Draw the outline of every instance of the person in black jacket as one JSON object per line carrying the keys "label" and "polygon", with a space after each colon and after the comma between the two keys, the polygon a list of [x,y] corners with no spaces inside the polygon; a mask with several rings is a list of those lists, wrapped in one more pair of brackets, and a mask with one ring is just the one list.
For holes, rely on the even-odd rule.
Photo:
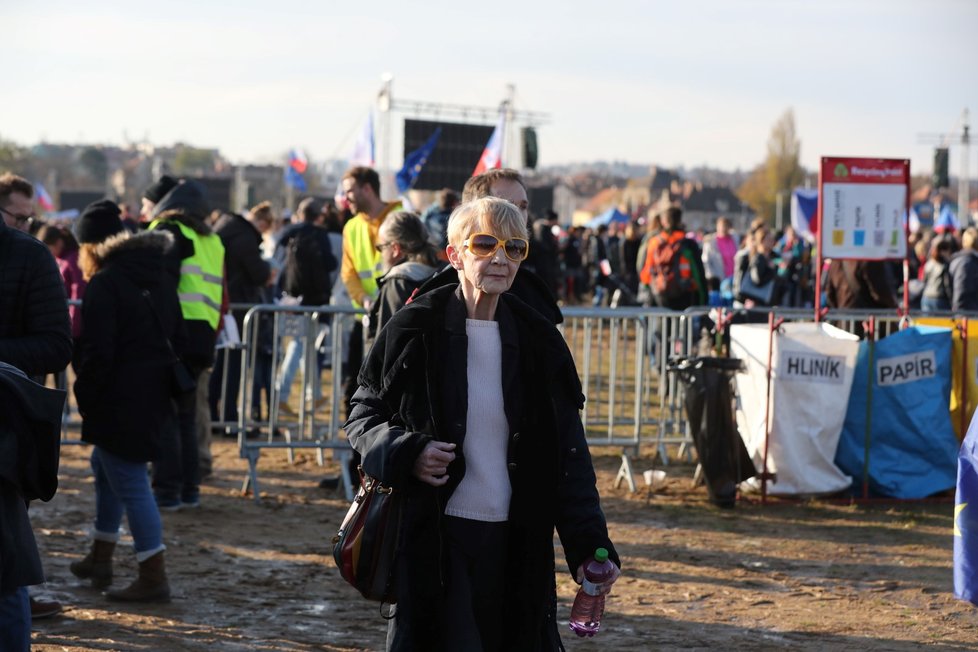
{"label": "person in black jacket", "polygon": [[94,445],[90,462],[95,476],[96,510],[92,548],[85,558],[70,565],[71,573],[102,589],[112,584],[112,556],[124,512],[127,517],[139,566],[138,578],[125,589],[108,591],[108,598],[121,601],[169,601],[169,587],[165,572],[161,520],[148,479],[147,462],[159,459],[164,428],[176,418],[170,391],[170,377],[175,355],[184,345],[180,307],[173,278],[164,272],[164,249],[172,243],[172,236],[164,231],[149,231],[132,236],[123,226],[117,205],[105,199],[87,207],[75,226],[80,247],[80,265],[89,281],[84,302],[80,365],[74,389],[82,419],[82,440]]}
{"label": "person in black jacket", "polygon": [[[56,262],[46,246],[19,228],[31,220],[33,187],[24,179],[11,173],[0,176],[0,324],[0,361],[15,367],[30,377],[63,371],[71,359],[72,345],[65,290]],[[43,573],[24,498],[18,487],[0,479],[0,623],[0,649],[27,650],[30,645],[31,607],[26,587],[44,582]],[[6,424],[15,412],[0,402],[0,424]]]}
{"label": "person in black jacket", "polygon": [[[300,221],[283,230],[276,245],[274,259],[282,269],[278,283],[280,290],[296,298],[301,297],[300,305],[307,306],[327,305],[331,300],[330,274],[339,267],[336,256],[341,252],[333,252],[329,232],[321,224],[324,217],[322,202],[314,198],[305,198],[297,208],[296,215]],[[287,346],[277,382],[279,397],[279,412],[287,416],[296,416],[288,402],[295,375],[304,360],[304,343],[309,333],[304,333],[291,340]],[[312,396],[307,397],[316,410],[327,402],[321,395],[320,372],[321,361],[317,354],[317,368],[304,374],[313,377]],[[300,248],[320,259],[321,267],[316,267],[313,260],[303,261],[298,260],[296,248]],[[308,245],[298,246],[305,239]],[[310,270],[306,263],[314,267]],[[288,288],[294,283],[296,287]]]}
{"label": "person in black jacket", "polygon": [[178,420],[179,428],[167,435],[167,443],[154,467],[154,490],[161,509],[171,511],[199,506],[199,485],[202,478],[210,475],[212,470],[210,409],[207,396],[209,371],[214,362],[216,340],[224,296],[224,245],[206,222],[210,212],[205,189],[193,180],[180,180],[153,208],[154,221],[148,226],[149,230],[165,230],[173,236],[172,243],[164,253],[164,267],[176,283],[187,334],[187,344],[182,353],[183,360],[196,380],[197,392],[179,405]]}
{"label": "person in black jacket", "polygon": [[952,256],[948,268],[951,279],[952,293],[951,310],[957,312],[978,310],[978,253],[975,248],[978,243],[978,230],[974,227],[967,227],[962,234],[962,249]]}
{"label": "person in black jacket", "polygon": [[[233,303],[257,304],[261,302],[263,288],[271,284],[274,278],[270,264],[261,257],[262,232],[250,212],[248,218],[232,213],[223,213],[213,228],[225,246],[225,276],[227,283],[228,300]],[[226,349],[221,349],[218,353],[213,371],[210,376],[210,383],[208,395],[211,417],[215,421],[237,422],[238,418],[237,405],[240,380],[241,357],[239,351],[232,351],[229,357]],[[246,310],[236,310],[231,312],[242,338]],[[224,401],[223,414],[219,413],[225,360],[229,360]],[[267,229],[270,223],[264,222]]]}
{"label": "person in black jacket", "polygon": [[[577,371],[566,343],[552,323],[508,291],[528,249],[526,221],[513,204],[493,197],[462,204],[450,218],[448,256],[459,280],[419,296],[392,317],[369,352],[361,370],[346,432],[354,448],[362,454],[364,471],[405,496],[394,575],[398,605],[388,633],[387,650],[562,650],[557,626],[553,533],[556,526],[572,577],[581,582],[583,563],[601,546],[618,566],[621,562],[609,538],[579,411],[584,401]],[[598,589],[609,591],[617,575]]]}

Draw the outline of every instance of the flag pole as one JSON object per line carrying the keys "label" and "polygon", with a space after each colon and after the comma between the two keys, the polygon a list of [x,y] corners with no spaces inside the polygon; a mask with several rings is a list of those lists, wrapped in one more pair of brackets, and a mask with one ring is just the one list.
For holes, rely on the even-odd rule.
{"label": "flag pole", "polygon": [[862,498],[866,500],[869,496],[869,466],[871,435],[871,422],[872,408],[873,386],[875,377],[874,370],[875,328],[875,316],[870,316],[865,325],[865,335],[867,339],[868,352],[867,397],[865,428]]}

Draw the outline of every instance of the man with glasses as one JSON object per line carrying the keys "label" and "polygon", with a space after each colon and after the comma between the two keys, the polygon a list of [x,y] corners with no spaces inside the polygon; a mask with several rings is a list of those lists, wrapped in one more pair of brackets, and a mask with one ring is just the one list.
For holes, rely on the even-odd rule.
{"label": "man with glasses", "polygon": [[[39,376],[62,371],[71,359],[72,343],[64,285],[55,260],[46,246],[26,233],[32,210],[33,186],[23,178],[5,173],[0,178],[0,213],[4,217],[0,229],[0,362],[14,366],[28,376]],[[30,602],[26,587],[44,582],[43,572],[25,501],[19,486],[0,477],[0,602],[0,650],[27,650],[30,646],[31,619],[60,613],[61,605],[55,602]],[[26,404],[0,398],[0,448],[8,452],[9,436],[15,436],[29,423]],[[54,419],[60,421],[60,408]]]}
{"label": "man with glasses", "polygon": [[33,187],[29,182],[22,178],[8,173],[0,177],[0,210],[5,226],[25,233],[29,232],[30,225],[34,218],[32,196],[33,198]]}

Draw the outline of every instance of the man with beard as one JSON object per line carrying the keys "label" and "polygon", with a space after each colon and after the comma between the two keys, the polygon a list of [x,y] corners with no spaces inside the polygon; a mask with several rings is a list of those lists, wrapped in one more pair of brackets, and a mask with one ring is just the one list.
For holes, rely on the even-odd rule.
{"label": "man with beard", "polygon": [[[370,167],[358,166],[348,169],[342,179],[343,191],[354,215],[343,228],[343,249],[340,275],[354,306],[369,311],[378,294],[377,280],[384,272],[380,253],[376,248],[380,226],[391,212],[401,208],[400,202],[385,202],[380,199],[380,182],[378,173]],[[363,357],[363,328],[358,319],[351,334],[347,365],[344,371],[344,396],[347,406],[358,386],[357,376]]]}

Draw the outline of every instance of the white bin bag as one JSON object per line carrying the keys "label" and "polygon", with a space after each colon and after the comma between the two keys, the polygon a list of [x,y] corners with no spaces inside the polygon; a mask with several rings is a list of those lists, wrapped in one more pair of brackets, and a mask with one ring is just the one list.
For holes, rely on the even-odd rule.
{"label": "white bin bag", "polygon": [[[774,353],[772,357],[771,426],[767,463],[769,472],[776,474],[776,481],[768,481],[768,492],[774,495],[802,495],[835,493],[849,488],[852,480],[833,463],[845,417],[859,346],[859,338],[828,324],[802,323],[784,323],[774,337]],[[731,356],[744,360],[746,371],[735,376],[738,395],[738,428],[757,469],[764,469],[766,395],[769,328],[767,324],[731,326]],[[753,487],[760,488],[760,478],[756,477],[747,482]]]}

